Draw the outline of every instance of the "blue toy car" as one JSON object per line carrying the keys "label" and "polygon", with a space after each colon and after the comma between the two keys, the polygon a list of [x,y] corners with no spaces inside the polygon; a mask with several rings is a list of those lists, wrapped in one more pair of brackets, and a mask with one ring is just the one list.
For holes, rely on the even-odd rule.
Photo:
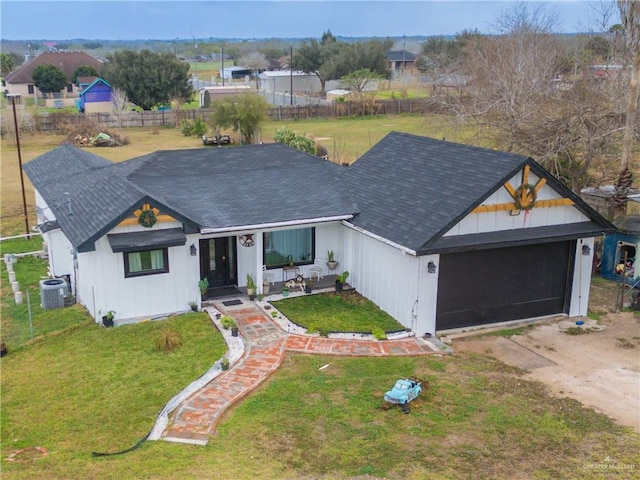
{"label": "blue toy car", "polygon": [[421,382],[413,379],[399,379],[391,390],[386,392],[384,396],[385,401],[403,406],[403,412],[408,414],[408,407],[404,407],[418,396],[422,392]]}

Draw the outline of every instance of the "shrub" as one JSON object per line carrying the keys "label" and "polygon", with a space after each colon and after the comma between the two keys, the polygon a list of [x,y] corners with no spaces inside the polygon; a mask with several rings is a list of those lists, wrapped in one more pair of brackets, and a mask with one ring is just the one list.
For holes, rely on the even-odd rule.
{"label": "shrub", "polygon": [[382,328],[378,327],[376,327],[372,329],[372,333],[373,337],[377,340],[383,340],[387,338],[387,336],[385,332]]}
{"label": "shrub", "polygon": [[183,343],[183,338],[179,332],[171,329],[166,328],[161,331],[156,340],[156,347],[159,351],[170,352],[177,348],[182,347]]}
{"label": "shrub", "polygon": [[226,329],[232,328],[236,326],[235,320],[230,316],[226,315],[225,315],[221,317],[220,321],[223,328]]}
{"label": "shrub", "polygon": [[204,135],[207,131],[207,125],[201,118],[197,118],[193,124],[192,128],[193,134],[194,135],[200,137]]}
{"label": "shrub", "polygon": [[194,125],[191,121],[184,119],[186,120],[182,120],[181,125],[181,133],[185,136],[192,136],[194,133]]}

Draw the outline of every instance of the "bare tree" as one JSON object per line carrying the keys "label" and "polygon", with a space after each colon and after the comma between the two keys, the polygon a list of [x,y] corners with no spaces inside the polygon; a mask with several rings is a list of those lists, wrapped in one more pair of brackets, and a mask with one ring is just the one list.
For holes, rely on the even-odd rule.
{"label": "bare tree", "polygon": [[619,213],[625,214],[628,191],[632,184],[633,180],[630,168],[632,161],[633,142],[640,90],[640,3],[634,0],[618,0],[618,5],[620,12],[628,53],[631,57],[632,64],[626,113],[625,130],[622,145],[622,151],[619,177],[615,185],[615,194],[614,199]]}
{"label": "bare tree", "polygon": [[255,79],[256,83],[256,90],[259,90],[259,78],[258,74],[262,71],[266,70],[269,66],[269,62],[263,54],[257,51],[253,51],[246,54],[239,58],[237,63],[242,66],[245,66],[250,69]]}
{"label": "bare tree", "polygon": [[127,110],[130,102],[126,93],[124,90],[116,87],[112,92],[112,104],[114,112],[123,112]]}
{"label": "bare tree", "polygon": [[615,146],[615,134],[621,132],[621,111],[620,94],[614,81],[600,82],[579,76],[567,79],[562,75],[569,69],[565,62],[569,56],[561,37],[553,33],[556,17],[545,13],[542,8],[520,3],[515,5],[498,20],[500,36],[475,36],[466,44],[465,73],[472,78],[470,85],[462,89],[454,107],[462,117],[473,119],[482,126],[483,143],[490,140],[499,148],[532,156],[542,163],[560,179],[577,192],[590,181],[588,174],[594,162],[607,163]]}

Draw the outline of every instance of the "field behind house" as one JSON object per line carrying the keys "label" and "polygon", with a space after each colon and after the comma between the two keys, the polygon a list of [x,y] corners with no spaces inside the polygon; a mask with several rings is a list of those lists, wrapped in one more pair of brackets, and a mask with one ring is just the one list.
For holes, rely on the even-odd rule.
{"label": "field behind house", "polygon": [[[440,115],[422,116],[418,114],[397,116],[344,118],[333,120],[316,120],[285,122],[268,121],[262,125],[257,139],[266,143],[272,142],[277,129],[286,126],[299,133],[309,136],[327,148],[331,160],[342,163],[351,163],[361,156],[388,133],[393,130],[461,142],[470,139],[474,131],[457,125],[452,117]],[[121,147],[87,148],[91,152],[117,162],[165,149],[204,148],[200,138],[183,136],[178,128],[130,128],[113,131],[129,138],[129,144]],[[1,139],[0,196],[2,221],[0,228],[0,237],[24,232],[24,224],[18,153],[14,136],[6,135]],[[34,158],[51,150],[65,141],[65,135],[38,132],[21,134],[20,140],[22,165]],[[28,178],[24,176],[27,208],[31,226],[35,220],[34,192]]]}

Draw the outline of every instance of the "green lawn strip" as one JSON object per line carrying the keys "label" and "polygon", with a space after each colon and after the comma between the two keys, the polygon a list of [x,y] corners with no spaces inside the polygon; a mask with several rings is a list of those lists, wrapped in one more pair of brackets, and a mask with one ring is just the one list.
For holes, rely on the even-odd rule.
{"label": "green lawn strip", "polygon": [[[2,281],[2,296],[1,300],[2,314],[0,321],[0,325],[2,329],[2,337],[10,351],[20,348],[30,341],[64,329],[85,323],[91,319],[84,308],[78,305],[62,309],[43,309],[40,305],[40,288],[39,283],[42,278],[46,278],[47,267],[46,261],[32,256],[25,256],[18,259],[14,266],[14,271],[21,290],[23,294],[23,304],[16,304],[12,290],[8,280],[8,274],[5,264],[1,265],[0,277]],[[32,329],[29,320],[29,302],[31,307]]]}
{"label": "green lawn strip", "polygon": [[[10,450],[28,446],[43,446],[53,453],[37,463],[45,469],[59,462],[77,462],[80,469],[91,468],[90,451],[118,451],[132,446],[150,430],[158,413],[167,401],[207,370],[226,350],[225,344],[206,313],[191,313],[164,320],[108,329],[92,324],[58,335],[2,358],[2,438],[3,462]],[[167,328],[180,332],[184,346],[169,353],[156,350],[156,338]],[[20,470],[25,467],[5,463],[2,470]],[[67,478],[89,478],[85,473]]]}
{"label": "green lawn strip", "polygon": [[371,332],[376,326],[387,332],[403,330],[405,327],[369,300],[354,292],[332,292],[288,298],[273,302],[274,306],[295,323],[312,331],[347,332]]}

